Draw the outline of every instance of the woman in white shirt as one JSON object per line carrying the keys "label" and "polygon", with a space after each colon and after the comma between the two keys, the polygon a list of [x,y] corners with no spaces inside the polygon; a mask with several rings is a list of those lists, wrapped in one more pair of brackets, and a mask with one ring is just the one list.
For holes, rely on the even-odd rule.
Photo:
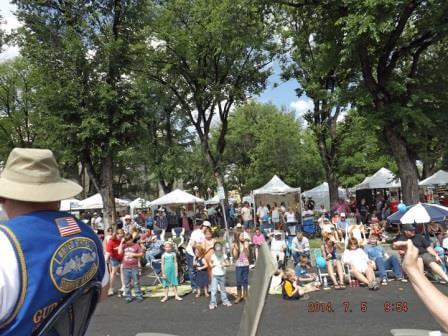
{"label": "woman in white shirt", "polygon": [[[295,213],[291,207],[289,207],[287,212],[285,214],[286,220],[287,230],[290,235],[292,234],[290,230],[292,227],[296,227],[297,223],[297,219],[296,218]],[[294,232],[295,234],[295,230],[294,228]]]}
{"label": "woman in white shirt", "polygon": [[369,259],[367,255],[364,250],[359,247],[358,240],[352,237],[348,242],[348,249],[346,249],[342,256],[342,261],[350,266],[350,271],[353,276],[361,282],[367,285],[370,290],[378,290],[379,288],[378,284],[377,284],[374,272],[374,265]]}

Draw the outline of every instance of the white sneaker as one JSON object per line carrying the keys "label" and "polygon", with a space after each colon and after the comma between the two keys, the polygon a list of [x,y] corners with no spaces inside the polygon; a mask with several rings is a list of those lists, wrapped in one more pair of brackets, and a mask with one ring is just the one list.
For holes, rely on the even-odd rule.
{"label": "white sneaker", "polygon": [[114,291],[113,288],[109,288],[108,292],[108,296],[110,296],[114,295]]}
{"label": "white sneaker", "polygon": [[210,304],[209,307],[210,310],[214,310],[217,306],[212,304]]}

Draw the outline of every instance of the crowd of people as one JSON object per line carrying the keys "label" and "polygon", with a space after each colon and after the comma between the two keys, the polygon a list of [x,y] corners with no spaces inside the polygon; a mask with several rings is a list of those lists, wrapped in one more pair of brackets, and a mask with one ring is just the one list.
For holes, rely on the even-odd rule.
{"label": "crowd of people", "polygon": [[[175,225],[168,232],[167,210],[162,208],[155,211],[140,211],[133,218],[128,214],[121,217],[114,233],[110,227],[104,234],[104,244],[108,263],[110,267],[111,287],[108,295],[114,295],[118,278],[127,303],[132,301],[130,289],[134,286],[136,301],[142,301],[143,295],[140,286],[141,268],[147,265],[159,273],[164,291],[161,303],[169,299],[169,288],[173,289],[175,300],[182,300],[177,291],[177,287],[182,280],[188,278],[194,293],[198,298],[203,295],[209,299],[209,309],[216,309],[218,290],[224,306],[232,306],[226,291],[226,270],[230,267],[234,268],[236,291],[234,302],[236,304],[247,298],[250,269],[254,267],[260,246],[267,241],[274,262],[278,265],[278,271],[282,278],[282,294],[285,299],[306,299],[309,292],[323,288],[346,289],[347,279],[354,279],[371,290],[378,290],[381,285],[387,286],[392,277],[401,282],[407,281],[401,266],[401,260],[404,252],[398,248],[396,253],[387,253],[382,245],[388,237],[385,233],[384,209],[394,210],[394,206],[378,204],[378,208],[366,206],[364,199],[354,211],[350,201],[339,200],[328,213],[323,207],[318,211],[310,209],[315,206],[311,198],[305,201],[305,213],[300,213],[299,207],[286,207],[284,203],[260,204],[255,211],[248,202],[229,207],[228,212],[232,234],[224,239],[219,233],[219,217],[216,212],[201,208],[194,214],[185,207],[178,209]],[[419,227],[411,225],[404,226],[395,241],[411,240],[419,248],[421,269],[442,283],[448,282],[444,252],[448,247],[448,235],[440,224],[430,223],[424,233],[418,231]],[[311,211],[319,216],[316,222],[322,243],[317,252],[310,249],[310,242],[301,225],[302,215],[309,216]],[[101,214],[93,213],[88,223],[101,233]],[[323,264],[319,265],[317,258],[322,258]],[[323,268],[327,274],[322,278]]]}

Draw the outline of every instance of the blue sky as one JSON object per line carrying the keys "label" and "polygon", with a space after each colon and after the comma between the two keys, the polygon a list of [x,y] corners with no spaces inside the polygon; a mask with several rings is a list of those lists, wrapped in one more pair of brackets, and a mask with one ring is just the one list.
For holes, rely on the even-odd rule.
{"label": "blue sky", "polygon": [[[272,103],[280,108],[284,107],[285,108],[296,111],[297,117],[300,117],[303,113],[312,108],[312,103],[308,97],[302,97],[299,99],[296,95],[295,89],[299,86],[298,82],[294,80],[283,82],[280,77],[281,71],[278,64],[274,64],[273,69],[273,74],[269,78],[266,90],[255,99],[263,103]],[[18,27],[19,23],[13,13],[15,8],[15,6],[9,3],[9,0],[0,0],[0,13],[3,18],[4,23],[1,28],[8,30],[13,29]],[[11,58],[18,55],[19,51],[17,47],[11,47],[4,50],[0,54],[0,61]]]}

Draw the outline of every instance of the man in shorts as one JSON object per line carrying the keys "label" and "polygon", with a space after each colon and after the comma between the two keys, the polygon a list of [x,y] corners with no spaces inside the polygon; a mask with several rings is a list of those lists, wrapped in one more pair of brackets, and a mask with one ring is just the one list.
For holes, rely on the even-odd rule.
{"label": "man in shorts", "polygon": [[[432,247],[429,241],[420,234],[415,234],[415,227],[410,224],[405,224],[402,228],[403,233],[398,237],[396,241],[403,241],[412,240],[413,244],[418,249],[419,253],[418,263],[421,270],[423,272],[425,266],[438,276],[441,278],[440,282],[445,284],[448,283],[448,276],[443,270],[441,266],[441,260],[436,251]],[[399,249],[399,245],[393,243],[393,248],[398,249],[401,256],[405,254],[404,250]]]}

